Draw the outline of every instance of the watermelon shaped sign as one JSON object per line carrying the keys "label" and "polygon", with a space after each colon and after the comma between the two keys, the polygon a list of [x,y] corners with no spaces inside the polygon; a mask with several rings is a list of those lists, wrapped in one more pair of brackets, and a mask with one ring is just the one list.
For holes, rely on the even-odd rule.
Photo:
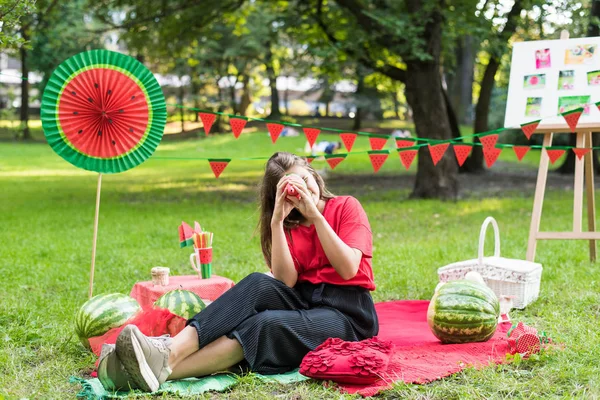
{"label": "watermelon shaped sign", "polygon": [[384,148],[387,142],[388,138],[386,137],[369,137],[369,139],[370,145],[372,150],[380,150]]}
{"label": "watermelon shaped sign", "polygon": [[276,143],[276,142],[284,127],[282,124],[272,123],[267,123],[266,125],[271,138],[273,144]]}
{"label": "watermelon shaped sign", "polygon": [[449,145],[449,143],[444,143],[435,145],[428,144],[428,145],[433,163],[435,166],[443,157],[445,152]]}
{"label": "watermelon shaped sign", "polygon": [[200,112],[198,114],[200,118],[203,123],[203,128],[207,136],[210,132],[211,128],[216,118],[216,114],[210,113]]}
{"label": "watermelon shaped sign", "polygon": [[230,161],[232,160],[229,159],[208,159],[209,163],[212,170],[215,176],[215,178],[219,178],[219,177],[225,169]]}
{"label": "watermelon shaped sign", "polygon": [[521,161],[525,155],[530,149],[530,147],[528,146],[513,146],[513,150],[515,153],[519,161]]}
{"label": "watermelon shaped sign", "polygon": [[453,145],[453,149],[459,166],[462,166],[468,157],[472,149],[472,146],[468,145]]}
{"label": "watermelon shaped sign", "polygon": [[369,157],[373,168],[375,173],[377,173],[383,165],[387,159],[390,153],[386,150],[377,150],[375,151],[368,151]]}
{"label": "watermelon shaped sign", "polygon": [[232,131],[233,134],[236,139],[239,138],[239,137],[243,130],[247,122],[247,120],[242,118],[237,118],[231,117],[229,121]]}
{"label": "watermelon shaped sign", "polygon": [[59,156],[79,168],[102,173],[119,173],[135,167],[151,156],[162,139],[166,118],[166,107],[163,92],[152,73],[136,59],[119,53],[105,50],[92,50],[75,55],[59,65],[51,76],[42,96],[41,116],[44,133],[48,143]]}
{"label": "watermelon shaped sign", "polygon": [[402,150],[404,151],[399,151],[399,154],[402,164],[408,171],[414,159],[418,152],[417,150]]}
{"label": "watermelon shaped sign", "polygon": [[351,151],[357,136],[357,134],[353,133],[343,133],[339,135],[344,144],[346,148],[349,153]]}
{"label": "watermelon shaped sign", "polygon": [[534,133],[538,126],[541,121],[542,120],[536,120],[538,121],[534,121],[523,124],[521,124],[521,128],[528,140],[529,139],[530,139],[533,133]]}
{"label": "watermelon shaped sign", "polygon": [[330,155],[325,155],[325,158],[332,170],[338,165],[346,158],[347,154],[332,154]]}

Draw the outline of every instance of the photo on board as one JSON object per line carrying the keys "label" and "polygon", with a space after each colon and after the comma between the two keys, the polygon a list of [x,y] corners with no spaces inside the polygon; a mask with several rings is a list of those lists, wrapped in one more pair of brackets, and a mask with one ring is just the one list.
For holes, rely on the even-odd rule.
{"label": "photo on board", "polygon": [[523,86],[525,90],[545,89],[546,85],[546,74],[535,74],[531,75],[525,75],[524,77]]}

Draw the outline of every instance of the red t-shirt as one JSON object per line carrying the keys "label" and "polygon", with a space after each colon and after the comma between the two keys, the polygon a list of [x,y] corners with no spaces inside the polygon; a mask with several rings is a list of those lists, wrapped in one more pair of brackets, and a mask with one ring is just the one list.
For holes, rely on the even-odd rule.
{"label": "red t-shirt", "polygon": [[315,284],[324,283],[343,285],[361,286],[371,291],[375,289],[372,267],[372,234],[369,222],[366,214],[358,200],[350,196],[338,196],[327,201],[323,211],[325,219],[343,242],[352,248],[362,251],[362,256],[356,277],[345,281],[331,265],[321,245],[314,225],[307,227],[302,225],[290,230],[292,239],[286,234],[288,244],[298,275],[298,282],[307,281]]}

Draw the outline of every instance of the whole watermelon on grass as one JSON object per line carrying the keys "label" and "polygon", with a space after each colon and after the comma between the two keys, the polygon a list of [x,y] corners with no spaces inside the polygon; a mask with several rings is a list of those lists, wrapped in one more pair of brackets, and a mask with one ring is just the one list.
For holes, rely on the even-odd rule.
{"label": "whole watermelon on grass", "polygon": [[187,290],[177,289],[168,292],[159,297],[154,304],[155,307],[167,309],[174,314],[186,319],[189,319],[204,309],[206,306],[202,299],[195,293]]}
{"label": "whole watermelon on grass", "polygon": [[89,349],[89,338],[103,335],[111,329],[122,326],[125,322],[141,311],[141,307],[136,300],[127,295],[119,293],[113,293],[94,296],[82,305],[75,317],[75,332],[85,347]]}
{"label": "whole watermelon on grass", "polygon": [[457,343],[480,342],[486,341],[493,336],[497,327],[500,311],[499,302],[494,292],[486,285],[468,280],[460,280],[445,283],[439,287],[430,302],[427,315],[428,323],[433,334],[443,343]]}

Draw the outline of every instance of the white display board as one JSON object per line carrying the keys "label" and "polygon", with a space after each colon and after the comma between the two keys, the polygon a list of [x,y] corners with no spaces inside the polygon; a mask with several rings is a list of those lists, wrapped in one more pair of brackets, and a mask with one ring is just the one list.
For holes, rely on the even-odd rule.
{"label": "white display board", "polygon": [[540,41],[518,42],[513,45],[509,85],[504,128],[520,128],[521,124],[541,119],[538,129],[561,127],[568,129],[565,121],[560,112],[568,111],[582,106],[586,102],[585,110],[579,121],[578,127],[600,127],[600,112],[594,104],[600,100],[600,37]]}

